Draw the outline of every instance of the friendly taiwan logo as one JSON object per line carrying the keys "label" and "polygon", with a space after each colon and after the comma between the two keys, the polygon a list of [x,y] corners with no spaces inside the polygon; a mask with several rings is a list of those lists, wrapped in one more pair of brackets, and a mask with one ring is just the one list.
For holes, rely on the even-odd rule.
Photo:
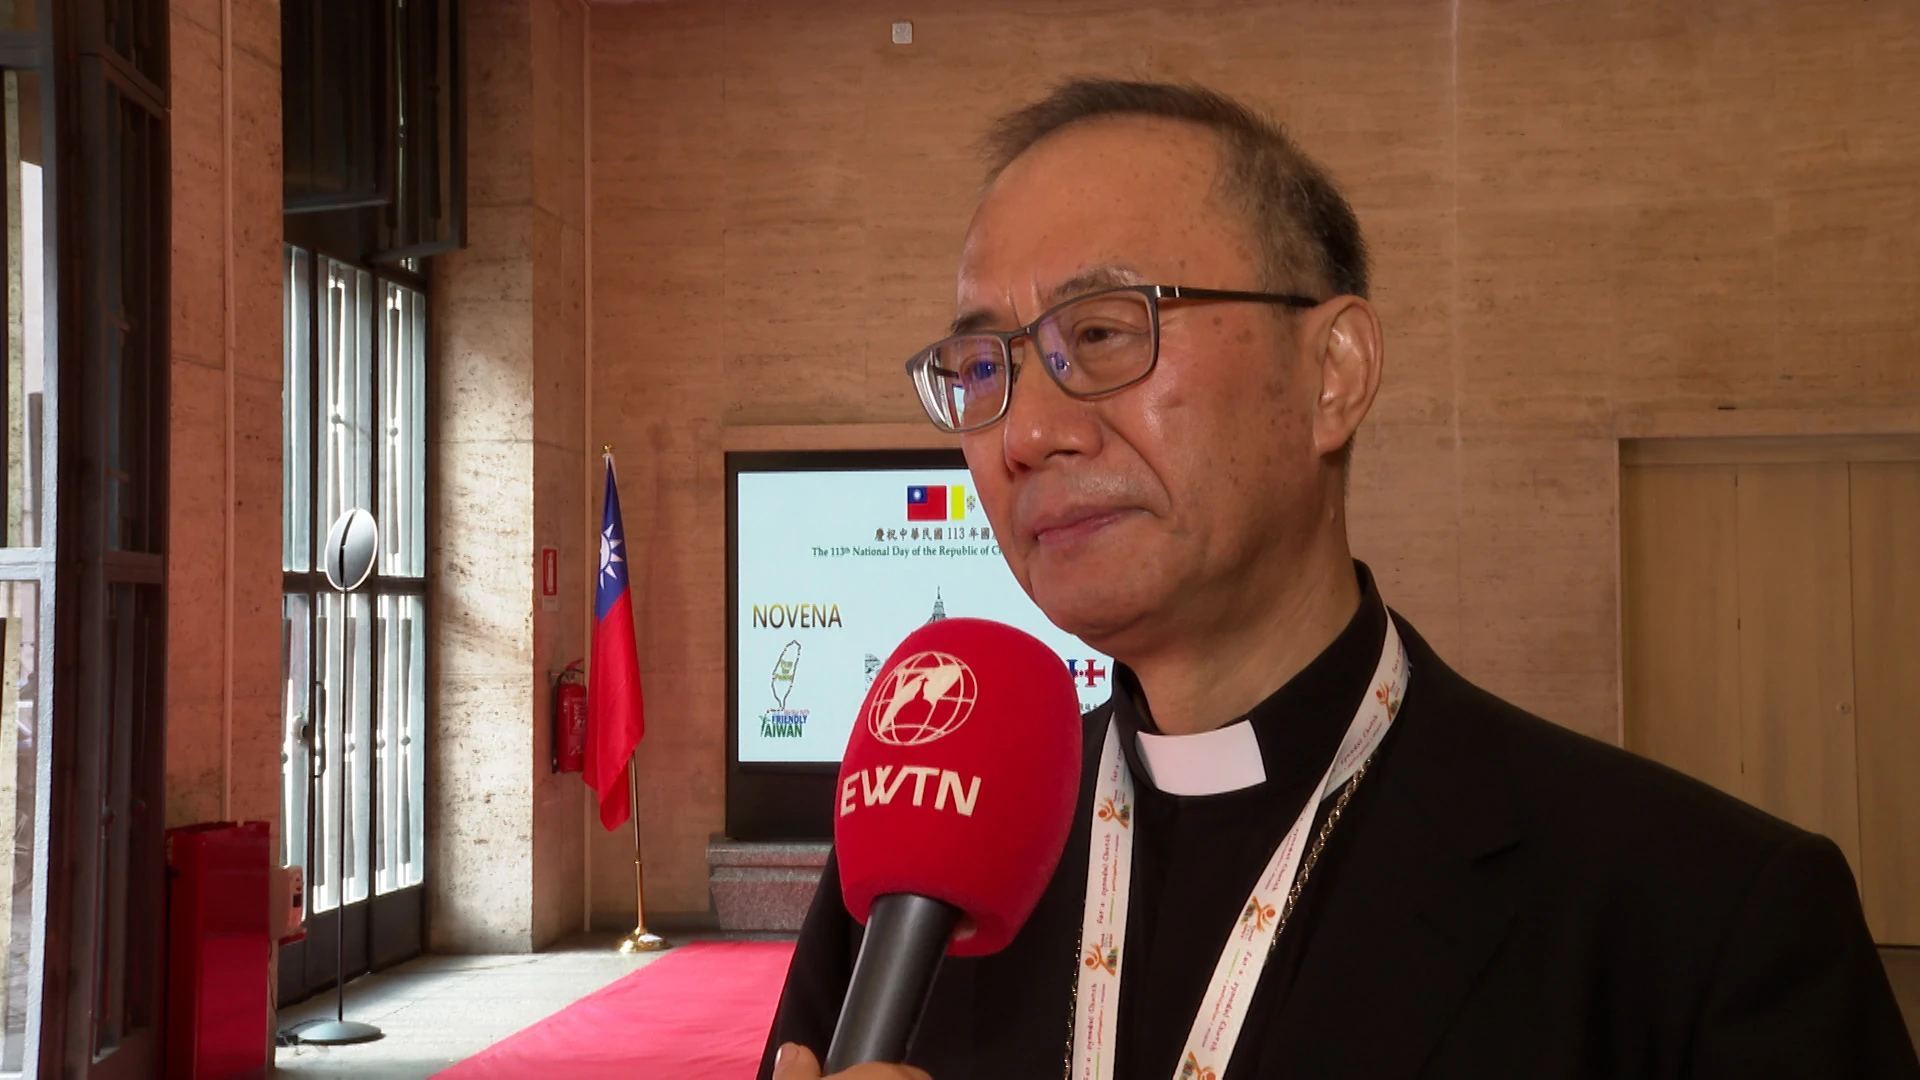
{"label": "friendly taiwan logo", "polygon": [[783,739],[798,739],[803,737],[809,710],[790,708],[789,700],[796,683],[802,649],[799,641],[791,639],[782,650],[773,667],[770,680],[770,686],[775,705],[773,709],[760,715],[760,733],[762,738]]}

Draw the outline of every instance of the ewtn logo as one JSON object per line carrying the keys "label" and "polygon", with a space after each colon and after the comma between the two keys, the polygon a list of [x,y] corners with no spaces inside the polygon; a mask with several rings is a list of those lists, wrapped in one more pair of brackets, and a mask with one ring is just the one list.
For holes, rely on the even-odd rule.
{"label": "ewtn logo", "polygon": [[895,746],[908,747],[928,744],[958,729],[971,713],[978,691],[977,679],[971,669],[956,656],[928,650],[910,656],[888,671],[874,692],[865,717],[869,731],[878,740]]}
{"label": "ewtn logo", "polygon": [[908,780],[912,779],[911,806],[924,806],[928,795],[929,780],[933,780],[932,808],[937,811],[947,811],[951,800],[952,811],[962,816],[972,817],[980,790],[981,778],[977,775],[964,782],[960,774],[953,771],[930,766],[909,765],[905,766],[882,765],[871,769],[862,769],[843,780],[839,811],[841,817],[851,814],[862,806],[887,805],[902,792]]}

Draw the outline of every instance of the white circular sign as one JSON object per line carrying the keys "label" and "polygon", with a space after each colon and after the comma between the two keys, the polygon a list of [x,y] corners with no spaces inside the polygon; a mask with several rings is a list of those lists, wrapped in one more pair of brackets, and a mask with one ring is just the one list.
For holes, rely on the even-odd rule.
{"label": "white circular sign", "polygon": [[378,532],[373,517],[365,509],[353,508],[342,514],[330,528],[323,551],[323,571],[329,584],[339,592],[351,592],[363,584],[372,571],[377,550]]}

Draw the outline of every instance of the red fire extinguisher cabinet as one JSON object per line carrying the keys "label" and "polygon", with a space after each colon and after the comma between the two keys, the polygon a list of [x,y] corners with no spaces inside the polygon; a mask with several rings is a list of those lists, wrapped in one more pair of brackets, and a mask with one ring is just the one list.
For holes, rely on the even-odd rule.
{"label": "red fire extinguisher cabinet", "polygon": [[211,1080],[264,1070],[267,1064],[270,960],[269,899],[270,832],[266,822],[200,824],[168,830],[166,835],[169,876],[166,1071],[167,1080]]}
{"label": "red fire extinguisher cabinet", "polygon": [[583,772],[586,740],[586,722],[587,688],[581,670],[582,661],[575,660],[558,677],[554,691],[553,720],[553,772]]}

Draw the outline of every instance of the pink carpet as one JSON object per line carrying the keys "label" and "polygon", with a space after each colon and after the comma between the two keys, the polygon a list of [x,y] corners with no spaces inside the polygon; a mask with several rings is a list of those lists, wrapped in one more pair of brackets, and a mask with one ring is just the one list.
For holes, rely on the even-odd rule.
{"label": "pink carpet", "polygon": [[436,1080],[524,1080],[533,1076],[572,1080],[683,1076],[746,1080],[755,1074],[793,951],[791,942],[744,942],[688,944],[438,1075]]}

